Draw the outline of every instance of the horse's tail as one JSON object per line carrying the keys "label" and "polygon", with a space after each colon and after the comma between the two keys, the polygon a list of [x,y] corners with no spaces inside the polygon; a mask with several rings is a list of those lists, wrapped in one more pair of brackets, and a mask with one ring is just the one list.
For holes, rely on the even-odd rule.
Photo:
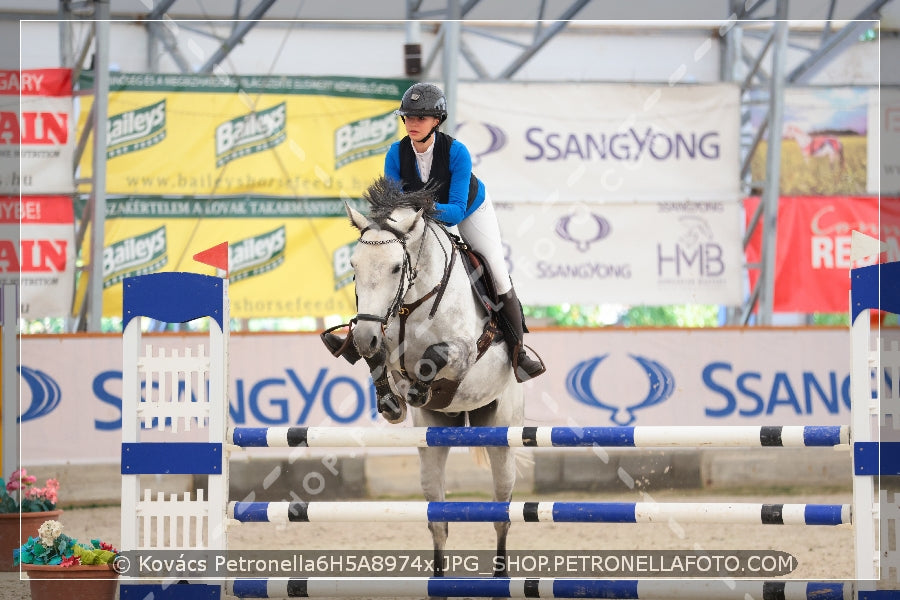
{"label": "horse's tail", "polygon": [[487,452],[485,447],[478,446],[480,447],[470,447],[470,453],[476,465],[480,468],[489,468],[490,464]]}
{"label": "horse's tail", "polygon": [[[535,463],[531,453],[523,451],[521,448],[511,448],[515,461],[516,472],[517,476],[522,476],[526,473],[522,470],[526,467],[530,467]],[[470,447],[470,453],[476,465],[480,468],[490,468],[490,464],[487,452],[485,447]]]}

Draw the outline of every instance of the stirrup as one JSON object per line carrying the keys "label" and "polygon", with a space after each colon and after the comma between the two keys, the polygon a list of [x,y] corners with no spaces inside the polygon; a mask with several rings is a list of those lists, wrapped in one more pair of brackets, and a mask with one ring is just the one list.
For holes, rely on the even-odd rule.
{"label": "stirrup", "polygon": [[[351,364],[355,364],[361,357],[357,350],[352,342],[352,331],[350,323],[345,323],[327,329],[320,334],[320,338],[331,354],[336,357],[343,357]],[[339,335],[331,332],[345,327],[348,329],[346,337],[342,339]]]}
{"label": "stirrup", "polygon": [[[517,382],[522,383],[538,376],[546,372],[546,367],[540,356],[530,347],[521,342],[514,348],[512,359],[512,365]],[[535,363],[530,372],[526,371],[524,367],[520,367],[519,360],[521,354]],[[530,357],[526,349],[531,351],[535,358]]]}

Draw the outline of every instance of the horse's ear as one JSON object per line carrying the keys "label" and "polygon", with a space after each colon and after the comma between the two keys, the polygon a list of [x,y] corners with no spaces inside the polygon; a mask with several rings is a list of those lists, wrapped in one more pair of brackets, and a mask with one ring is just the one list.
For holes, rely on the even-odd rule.
{"label": "horse's ear", "polygon": [[368,227],[370,225],[370,221],[362,214],[345,202],[345,206],[348,216],[355,227],[361,231]]}
{"label": "horse's ear", "polygon": [[412,230],[416,223],[424,215],[424,209],[419,209],[418,211],[410,215],[397,223],[394,228],[400,232],[407,233]]}

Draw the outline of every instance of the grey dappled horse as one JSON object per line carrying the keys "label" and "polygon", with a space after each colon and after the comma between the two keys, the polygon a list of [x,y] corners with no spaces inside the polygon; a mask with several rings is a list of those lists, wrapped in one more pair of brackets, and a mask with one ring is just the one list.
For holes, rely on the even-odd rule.
{"label": "grey dappled horse", "polygon": [[[354,269],[358,314],[352,337],[359,353],[372,367],[379,398],[379,409],[390,422],[403,421],[407,405],[411,406],[414,426],[519,426],[523,419],[522,389],[514,377],[506,343],[476,343],[483,336],[489,316],[474,294],[468,276],[447,230],[433,218],[433,198],[428,191],[403,193],[398,185],[381,177],[364,192],[370,208],[368,217],[348,206],[348,215],[361,234],[350,261]],[[445,469],[449,451],[447,447],[419,448],[421,483],[426,501],[445,501]],[[510,502],[516,474],[514,451],[507,447],[486,448],[492,472],[495,502]],[[448,532],[448,523],[430,523],[435,555],[435,575],[442,575],[441,561]],[[506,539],[510,523],[495,523],[498,556],[504,557],[494,575],[505,576]]]}

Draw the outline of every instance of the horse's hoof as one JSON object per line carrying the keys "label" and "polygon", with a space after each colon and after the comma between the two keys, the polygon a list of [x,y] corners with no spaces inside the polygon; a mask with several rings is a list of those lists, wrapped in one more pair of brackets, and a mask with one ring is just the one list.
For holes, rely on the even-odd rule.
{"label": "horse's hoof", "polygon": [[377,398],[377,410],[390,424],[397,424],[405,420],[407,412],[406,403],[392,393]]}
{"label": "horse's hoof", "polygon": [[426,405],[430,398],[430,386],[422,387],[417,384],[413,384],[408,390],[406,396],[406,400],[409,405],[416,408],[420,408]]}

